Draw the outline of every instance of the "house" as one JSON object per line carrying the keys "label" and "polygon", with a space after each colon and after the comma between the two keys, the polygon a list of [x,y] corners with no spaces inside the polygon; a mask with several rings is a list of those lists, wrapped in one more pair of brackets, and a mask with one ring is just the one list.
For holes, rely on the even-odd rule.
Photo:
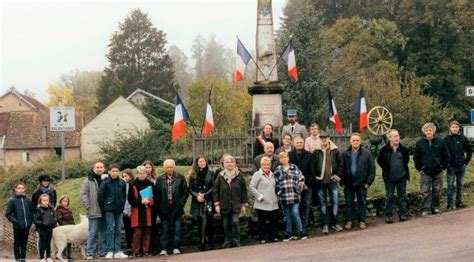
{"label": "house", "polygon": [[4,94],[0,99],[0,113],[4,112],[19,111],[30,111],[47,110],[48,108],[43,104],[34,98],[29,96],[24,95],[13,89]]}
{"label": "house", "polygon": [[101,159],[100,150],[100,145],[104,142],[115,137],[119,134],[124,135],[136,133],[139,130],[146,130],[150,128],[150,125],[148,120],[140,110],[132,103],[120,96],[112,103],[86,125],[84,127],[81,132],[81,151],[82,159],[87,160],[97,160]]}
{"label": "house", "polygon": [[161,98],[143,90],[139,88],[138,88],[125,99],[132,102],[136,105],[143,105],[146,101],[147,98],[151,98],[157,100],[157,101],[170,106],[174,108],[175,104],[169,102]]}
{"label": "house", "polygon": [[[0,114],[0,167],[7,169],[10,167],[18,165],[31,165],[33,162],[46,157],[61,156],[60,132],[54,132],[50,131],[50,110],[39,110],[41,105],[35,105],[38,110],[4,112]],[[70,132],[65,132],[65,160],[76,160],[80,159],[80,129],[83,127],[82,114],[76,112],[76,131]]]}

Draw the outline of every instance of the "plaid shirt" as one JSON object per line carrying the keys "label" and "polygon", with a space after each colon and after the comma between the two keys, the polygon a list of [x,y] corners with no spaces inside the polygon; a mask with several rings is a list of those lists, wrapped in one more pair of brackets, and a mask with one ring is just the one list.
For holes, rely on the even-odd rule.
{"label": "plaid shirt", "polygon": [[172,202],[172,197],[173,193],[172,188],[173,177],[172,176],[170,177],[167,176],[167,190],[168,202],[171,206]]}
{"label": "plaid shirt", "polygon": [[305,178],[302,173],[296,165],[290,164],[289,170],[286,170],[280,165],[275,169],[274,174],[276,181],[276,191],[280,201],[283,204],[292,204],[300,202],[301,192],[303,191]]}

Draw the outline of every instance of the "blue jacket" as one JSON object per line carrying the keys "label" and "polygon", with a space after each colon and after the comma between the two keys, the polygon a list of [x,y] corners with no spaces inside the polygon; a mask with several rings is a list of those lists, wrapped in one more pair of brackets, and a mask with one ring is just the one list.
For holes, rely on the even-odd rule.
{"label": "blue jacket", "polygon": [[5,214],[6,218],[13,224],[13,229],[24,229],[28,228],[32,225],[33,215],[33,208],[32,203],[29,198],[24,195],[19,195],[15,194],[9,199],[7,208]]}
{"label": "blue jacket", "polygon": [[98,194],[98,200],[100,208],[103,212],[112,212],[116,214],[120,214],[124,211],[126,196],[127,196],[126,189],[126,182],[119,178],[114,179],[110,178],[101,183]]}

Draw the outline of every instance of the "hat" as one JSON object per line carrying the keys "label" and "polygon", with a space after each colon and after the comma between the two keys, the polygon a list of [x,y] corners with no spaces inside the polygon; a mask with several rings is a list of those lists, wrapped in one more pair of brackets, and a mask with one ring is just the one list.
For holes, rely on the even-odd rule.
{"label": "hat", "polygon": [[39,182],[48,181],[52,181],[51,177],[48,175],[40,175],[38,178]]}
{"label": "hat", "polygon": [[291,109],[287,110],[287,114],[288,118],[290,116],[297,116],[297,110],[295,109]]}
{"label": "hat", "polygon": [[321,138],[325,138],[330,137],[329,133],[328,133],[325,131],[321,131],[319,137]]}

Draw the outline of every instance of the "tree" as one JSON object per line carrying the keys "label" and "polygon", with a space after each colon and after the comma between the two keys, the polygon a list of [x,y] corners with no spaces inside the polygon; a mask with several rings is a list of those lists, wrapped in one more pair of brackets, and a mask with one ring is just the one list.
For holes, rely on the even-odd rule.
{"label": "tree", "polygon": [[192,50],[192,56],[195,61],[195,65],[194,69],[196,74],[196,79],[200,79],[209,76],[216,76],[231,79],[233,64],[235,60],[232,50],[224,47],[217,39],[215,34],[211,34],[206,38],[198,34],[195,38]]}
{"label": "tree", "polygon": [[105,69],[105,73],[100,82],[100,86],[97,93],[98,97],[98,111],[100,111],[113,101],[120,95],[126,97],[135,90],[139,88],[159,96],[170,101],[175,95],[174,90],[178,89],[174,76],[173,62],[167,53],[165,48],[166,42],[166,34],[154,27],[147,14],[138,9],[136,9],[131,12],[130,16],[125,19],[123,23],[119,23],[119,30],[112,35],[107,56],[110,65]]}
{"label": "tree", "polygon": [[55,106],[61,105],[64,106],[74,106],[73,91],[74,90],[70,87],[64,87],[57,84],[51,83],[48,86],[47,92],[49,96],[48,107]]}
{"label": "tree", "polygon": [[175,71],[175,75],[176,79],[181,91],[183,98],[187,98],[186,89],[187,85],[192,81],[192,76],[190,72],[189,71],[189,67],[187,62],[188,58],[187,57],[177,46],[173,45],[169,47],[168,53],[173,62]]}

